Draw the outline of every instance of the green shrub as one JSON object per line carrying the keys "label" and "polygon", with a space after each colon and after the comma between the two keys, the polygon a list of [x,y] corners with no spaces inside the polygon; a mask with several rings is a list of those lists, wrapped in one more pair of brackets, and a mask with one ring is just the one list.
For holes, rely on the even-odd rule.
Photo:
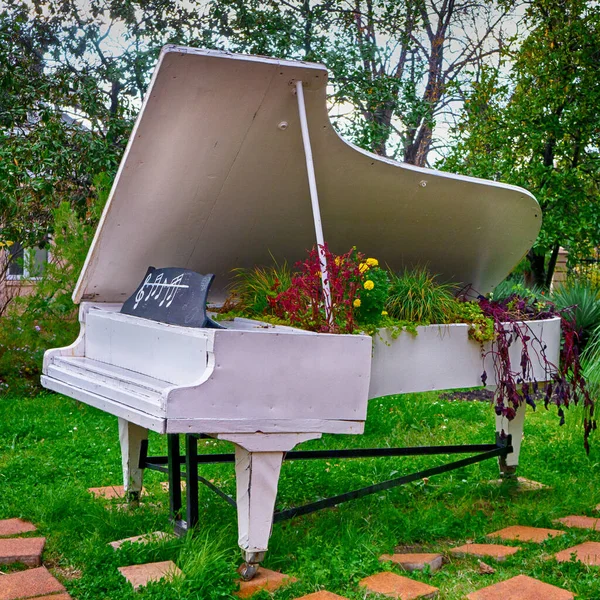
{"label": "green shrub", "polygon": [[426,268],[421,267],[410,270],[406,269],[400,275],[392,274],[390,284],[390,292],[386,307],[390,317],[403,321],[408,321],[420,324],[452,323],[457,311],[457,301],[453,294],[455,287],[452,283],[442,284],[435,281],[436,276],[430,274]]}
{"label": "green shrub", "polygon": [[71,297],[77,280],[84,263],[102,207],[108,195],[110,180],[102,173],[94,181],[98,196],[85,218],[80,218],[68,203],[64,202],[53,212],[54,230],[51,251],[52,257],[40,279],[36,281],[32,294],[15,298],[0,321],[0,392],[21,393],[31,393],[39,388],[43,357],[46,349],[67,345],[73,342],[79,329],[78,310]]}

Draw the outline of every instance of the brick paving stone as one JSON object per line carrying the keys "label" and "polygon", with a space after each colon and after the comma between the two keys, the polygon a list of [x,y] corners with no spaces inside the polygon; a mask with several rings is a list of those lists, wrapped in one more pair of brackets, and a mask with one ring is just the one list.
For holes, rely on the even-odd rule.
{"label": "brick paving stone", "polygon": [[53,577],[45,567],[36,568],[12,573],[1,576],[0,595],[0,600],[13,600],[43,596],[57,592],[64,592],[65,588],[57,579]]}
{"label": "brick paving stone", "polygon": [[31,523],[18,518],[0,520],[0,537],[14,536],[29,532],[36,531],[37,528]]}
{"label": "brick paving stone", "polygon": [[294,600],[348,600],[347,598],[338,595],[324,590],[302,596],[301,598],[297,598]]}
{"label": "brick paving stone", "polygon": [[600,543],[596,542],[586,542],[564,550],[556,554],[555,557],[558,562],[568,562],[572,560],[572,555],[575,554],[575,559],[589,566],[600,566]]}
{"label": "brick paving stone", "polygon": [[561,523],[567,527],[572,528],[591,529],[595,531],[600,531],[600,519],[591,517],[583,516],[578,516],[572,515],[555,520],[556,523]]}
{"label": "brick paving stone", "polygon": [[265,590],[269,592],[273,592],[281,587],[288,585],[298,580],[292,576],[286,575],[281,573],[260,567],[257,573],[253,579],[249,581],[240,581],[240,589],[234,594],[239,598],[247,598],[261,590]]}
{"label": "brick paving stone", "polygon": [[37,567],[41,565],[41,558],[45,543],[46,538],[42,537],[34,538],[6,538],[0,539],[0,564],[6,564],[21,563],[31,567]]}
{"label": "brick paving stone", "polygon": [[457,556],[473,555],[479,558],[493,558],[498,561],[504,561],[509,556],[514,554],[520,550],[520,547],[514,547],[495,544],[465,544],[465,545],[450,549],[450,552]]}
{"label": "brick paving stone", "polygon": [[33,600],[72,600],[72,597],[67,593],[63,593],[59,594],[56,594],[40,596],[36,596]]}
{"label": "brick paving stone", "polygon": [[146,544],[151,542],[164,541],[174,538],[174,534],[166,533],[161,531],[157,531],[151,533],[135,536],[108,543],[113,549],[117,550],[120,546],[127,542],[136,543]]}
{"label": "brick paving stone", "polygon": [[537,543],[541,543],[551,538],[566,534],[565,532],[560,530],[534,527],[515,525],[517,526],[511,526],[489,534],[485,537],[494,538],[498,538],[513,541],[519,541]]}
{"label": "brick paving stone", "polygon": [[467,595],[467,600],[574,600],[574,594],[564,589],[553,586],[532,578],[525,575],[519,575],[508,580],[486,587]]}
{"label": "brick paving stone", "polygon": [[118,568],[119,572],[130,582],[135,590],[137,590],[152,581],[158,581],[164,579],[170,580],[174,577],[182,575],[181,570],[171,561],[161,561],[163,562],[148,563],[144,564],[127,566]]}
{"label": "brick paving stone", "polygon": [[359,582],[359,586],[365,588],[371,592],[402,600],[432,599],[437,597],[439,591],[437,588],[421,582],[389,572],[383,572],[364,578]]}
{"label": "brick paving stone", "polygon": [[428,566],[431,573],[437,571],[442,566],[443,558],[441,554],[431,553],[397,553],[395,554],[385,554],[379,557],[379,561],[390,561],[398,565],[407,571],[411,572],[417,570],[423,570]]}
{"label": "brick paving stone", "polygon": [[[125,491],[123,485],[115,485],[111,486],[107,486],[91,488],[88,488],[88,492],[92,494],[95,498],[101,498],[109,500],[115,499],[120,499],[125,497]],[[142,488],[141,495],[145,495],[146,492],[144,488]]]}

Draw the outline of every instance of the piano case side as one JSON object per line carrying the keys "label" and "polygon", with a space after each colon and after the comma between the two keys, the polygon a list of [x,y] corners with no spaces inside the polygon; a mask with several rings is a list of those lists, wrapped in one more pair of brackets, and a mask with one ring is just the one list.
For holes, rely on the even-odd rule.
{"label": "piano case side", "polygon": [[372,340],[369,336],[298,333],[276,333],[264,331],[219,330],[214,332],[214,368],[207,369],[204,381],[194,386],[172,388],[167,395],[167,432],[172,433],[312,432],[335,433],[362,433],[366,416],[371,363]]}

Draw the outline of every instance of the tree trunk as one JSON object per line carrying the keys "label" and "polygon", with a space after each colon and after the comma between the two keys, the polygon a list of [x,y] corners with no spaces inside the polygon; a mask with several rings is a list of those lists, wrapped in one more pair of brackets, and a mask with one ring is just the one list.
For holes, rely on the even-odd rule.
{"label": "tree trunk", "polygon": [[525,275],[525,282],[527,286],[531,286],[536,285],[544,287],[546,281],[545,262],[545,256],[537,254],[532,250],[530,250],[527,255],[531,266],[530,272]]}
{"label": "tree trunk", "polygon": [[557,261],[559,250],[559,244],[555,244],[552,250],[552,252],[548,266],[546,276],[545,283],[545,287],[549,289],[551,285]]}

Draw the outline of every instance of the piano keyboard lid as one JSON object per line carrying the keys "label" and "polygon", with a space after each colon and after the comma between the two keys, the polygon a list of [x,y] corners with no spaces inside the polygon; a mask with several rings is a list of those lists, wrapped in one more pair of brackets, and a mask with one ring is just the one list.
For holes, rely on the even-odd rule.
{"label": "piano keyboard lid", "polygon": [[135,289],[148,267],[180,267],[216,275],[211,300],[223,299],[233,268],[272,264],[271,256],[294,264],[316,243],[295,89],[295,82],[302,79],[325,239],[334,253],[343,253],[353,246],[398,271],[405,266],[426,265],[443,280],[471,284],[481,293],[488,292],[507,275],[533,244],[541,224],[541,212],[535,197],[521,188],[407,165],[374,155],[343,140],[332,128],[326,106],[327,70],[321,65],[173,46],[163,49],[73,296],[75,301],[123,302]]}

